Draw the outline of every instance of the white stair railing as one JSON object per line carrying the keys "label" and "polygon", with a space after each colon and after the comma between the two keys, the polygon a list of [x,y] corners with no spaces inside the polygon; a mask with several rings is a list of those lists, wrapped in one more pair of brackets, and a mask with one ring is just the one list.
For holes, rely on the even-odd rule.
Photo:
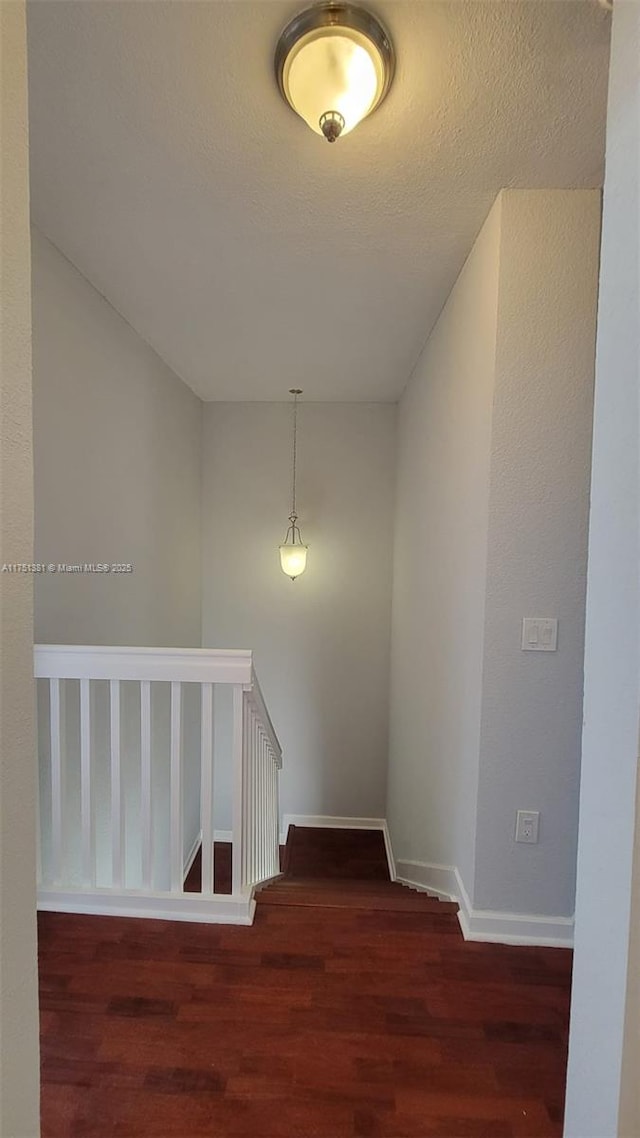
{"label": "white stair railing", "polygon": [[[282,765],[282,752],[253,668],[251,652],[198,649],[168,649],[40,645],[35,648],[35,675],[39,682],[38,704],[40,766],[39,907],[51,910],[116,914],[228,923],[250,923],[254,913],[253,886],[279,873],[278,772]],[[232,763],[232,828],[232,893],[215,892],[214,857],[214,771],[224,769],[218,758]],[[230,738],[221,733],[223,755],[216,756],[214,742],[214,690],[231,691],[232,715]],[[202,851],[201,892],[184,892],[185,875],[199,847]]]}
{"label": "white stair railing", "polygon": [[244,887],[271,879],[279,874],[279,827],[278,774],[281,764],[278,742],[263,701],[259,686],[256,680],[251,690],[243,692],[242,805],[242,844],[237,871]]}

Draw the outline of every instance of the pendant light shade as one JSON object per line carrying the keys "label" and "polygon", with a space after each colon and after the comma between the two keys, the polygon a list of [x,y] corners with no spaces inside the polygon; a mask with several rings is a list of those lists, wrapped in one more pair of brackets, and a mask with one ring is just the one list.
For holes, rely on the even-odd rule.
{"label": "pendant light shade", "polygon": [[291,389],[290,394],[294,395],[293,421],[292,491],[292,508],[289,517],[289,526],[286,533],[284,542],[279,547],[281,570],[293,580],[304,572],[306,565],[308,547],[304,544],[297,522],[296,486],[297,464],[297,404],[298,398],[302,393],[302,389]]}
{"label": "pendant light shade", "polygon": [[281,567],[284,573],[293,580],[304,572],[306,565],[308,547],[302,543],[298,530],[298,540],[293,539],[289,543],[285,538],[285,543],[279,547]]}
{"label": "pendant light shade", "polygon": [[365,10],[350,4],[326,3],[307,9],[292,20],[280,37],[275,56],[276,75],[282,95],[298,115],[317,133],[332,142],[347,134],[379,105],[389,89],[394,69],[394,54],[390,39],[377,19]]}

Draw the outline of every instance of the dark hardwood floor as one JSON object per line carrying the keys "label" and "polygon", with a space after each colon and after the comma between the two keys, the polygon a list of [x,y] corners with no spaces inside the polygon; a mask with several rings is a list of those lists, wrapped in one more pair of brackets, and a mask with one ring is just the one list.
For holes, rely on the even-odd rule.
{"label": "dark hardwood floor", "polygon": [[[214,888],[215,892],[227,894],[231,894],[231,868],[232,848],[231,843],[221,842],[215,842],[214,851]],[[202,849],[200,847],[184,883],[185,892],[201,892]]]}
{"label": "dark hardwood floor", "polygon": [[244,928],[55,914],[40,914],[42,1077],[42,1133],[45,1138],[190,1138],[248,1136],[255,1138],[429,1138],[544,1138],[561,1135],[571,960],[569,951],[464,943],[453,907],[389,882],[377,834],[293,830],[282,879],[260,893],[254,927]]}

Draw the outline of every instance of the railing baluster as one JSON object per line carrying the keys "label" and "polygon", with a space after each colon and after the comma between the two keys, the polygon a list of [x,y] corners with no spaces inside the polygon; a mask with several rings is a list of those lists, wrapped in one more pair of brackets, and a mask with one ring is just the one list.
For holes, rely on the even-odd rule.
{"label": "railing baluster", "polygon": [[256,716],[255,735],[255,784],[256,818],[255,834],[256,838],[256,858],[255,875],[257,881],[262,881],[264,875],[262,871],[262,860],[263,856],[262,843],[262,835],[264,824],[264,814],[262,798],[262,774],[260,725]]}
{"label": "railing baluster", "polygon": [[270,803],[271,825],[272,872],[273,877],[279,872],[279,851],[278,830],[276,809],[275,786],[275,769],[270,744],[268,747],[268,755],[270,782]]}
{"label": "railing baluster", "polygon": [[269,754],[268,742],[265,735],[264,754],[265,762],[266,798],[266,836],[267,864],[266,869],[268,878],[273,876],[273,828],[272,805],[271,782],[271,766]]}
{"label": "railing baluster", "polygon": [[256,880],[262,880],[263,876],[263,817],[262,784],[261,743],[261,734],[258,722],[256,725],[256,738],[255,742],[256,762],[256,835],[257,843]]}
{"label": "railing baluster", "polygon": [[263,755],[265,790],[265,877],[272,877],[272,865],[273,861],[272,850],[272,828],[271,811],[270,782],[267,744],[266,736],[263,737]]}
{"label": "railing baluster", "polygon": [[142,888],[150,891],[153,886],[153,836],[152,791],[151,740],[151,681],[141,680],[140,685],[141,760],[141,824],[142,844],[141,848]]}
{"label": "railing baluster", "polygon": [[122,888],[124,882],[124,817],[122,787],[121,758],[120,680],[110,680],[110,748],[111,770],[111,837],[112,887]]}
{"label": "railing baluster", "polygon": [[244,804],[243,815],[243,884],[250,884],[253,879],[252,852],[253,846],[252,780],[252,754],[251,739],[252,723],[249,694],[245,692],[244,702],[243,737],[243,800]]}
{"label": "railing baluster", "polygon": [[267,865],[266,870],[269,877],[273,876],[273,828],[270,762],[268,749],[266,739],[264,748],[265,760],[266,794],[266,831]]}
{"label": "railing baluster", "polygon": [[63,876],[63,834],[64,812],[65,770],[62,763],[61,716],[61,702],[60,679],[49,679],[50,701],[50,764],[52,807],[52,867],[54,883],[61,883]]}
{"label": "railing baluster", "polygon": [[252,773],[251,777],[252,785],[252,881],[260,881],[260,760],[257,751],[257,717],[255,713],[255,708],[252,708]]}
{"label": "railing baluster", "polygon": [[259,745],[260,777],[261,787],[261,880],[267,876],[267,824],[266,801],[266,771],[264,757],[264,733],[260,728]]}
{"label": "railing baluster", "polygon": [[276,858],[277,872],[279,873],[281,868],[280,863],[280,824],[279,801],[279,774],[277,766],[277,760],[274,753],[272,759],[273,766],[274,794],[275,827],[276,831]]}
{"label": "railing baluster", "polygon": [[242,875],[243,885],[252,881],[251,853],[252,843],[251,777],[251,721],[249,695],[245,691],[243,702],[243,798],[242,863]]}
{"label": "railing baluster", "polygon": [[278,855],[278,873],[280,870],[280,823],[279,800],[279,773],[277,765],[277,759],[274,752],[273,759],[273,767],[275,791],[275,807],[276,829],[276,834]]}
{"label": "railing baluster", "polygon": [[242,890],[243,885],[242,858],[243,826],[243,752],[244,748],[243,731],[243,713],[244,693],[242,684],[233,684],[232,768],[233,772],[233,809],[232,862],[232,893],[239,894]]}
{"label": "railing baluster", "polygon": [[273,876],[273,846],[271,802],[270,766],[267,740],[265,735],[264,740],[265,787],[265,834],[266,864],[265,869],[267,878]]}
{"label": "railing baluster", "polygon": [[270,767],[272,784],[272,807],[274,840],[274,854],[276,866],[275,872],[278,873],[280,869],[279,858],[279,823],[277,805],[277,773],[272,749],[270,745],[269,750]]}
{"label": "railing baluster", "polygon": [[259,806],[257,794],[257,721],[255,708],[252,700],[251,709],[251,771],[250,775],[251,795],[251,880],[253,884],[259,879],[258,866],[259,846],[258,842],[259,828]]}
{"label": "railing baluster", "polygon": [[276,841],[276,856],[277,872],[280,873],[280,824],[279,801],[279,774],[277,766],[277,761],[274,753],[272,758],[273,768],[274,790],[274,805],[275,819]]}
{"label": "railing baluster", "polygon": [[202,866],[201,877],[201,892],[209,894],[214,892],[214,844],[213,821],[213,684],[204,682],[201,686],[201,822],[202,838],[201,861]]}
{"label": "railing baluster", "polygon": [[171,734],[170,757],[170,824],[171,862],[171,892],[182,892],[184,879],[183,817],[182,768],[182,683],[174,680],[171,684]]}
{"label": "railing baluster", "polygon": [[91,691],[89,679],[81,679],[80,684],[80,755],[81,777],[81,826],[82,878],[85,885],[95,886],[95,861],[93,854],[92,786],[91,781]]}
{"label": "railing baluster", "polygon": [[38,888],[43,884],[42,839],[42,822],[41,820],[42,810],[40,784],[40,771],[38,767],[37,775],[38,779],[36,790],[36,800],[35,804],[36,810],[36,880]]}

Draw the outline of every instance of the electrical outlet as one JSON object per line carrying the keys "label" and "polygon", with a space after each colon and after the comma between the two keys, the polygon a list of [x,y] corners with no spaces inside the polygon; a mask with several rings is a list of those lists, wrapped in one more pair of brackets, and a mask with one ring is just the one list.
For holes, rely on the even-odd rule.
{"label": "electrical outlet", "polygon": [[531,811],[517,810],[515,838],[516,842],[535,844],[538,842],[539,819],[539,811]]}

